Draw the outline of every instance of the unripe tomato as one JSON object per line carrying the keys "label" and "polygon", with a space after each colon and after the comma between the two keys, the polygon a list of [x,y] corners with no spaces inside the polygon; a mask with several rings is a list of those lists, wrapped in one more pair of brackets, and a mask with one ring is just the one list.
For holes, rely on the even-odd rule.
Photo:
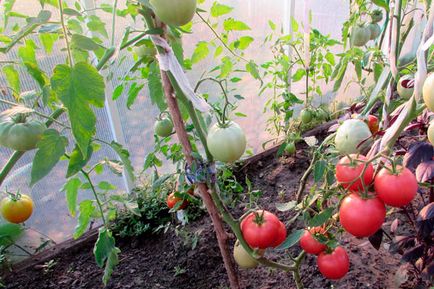
{"label": "unripe tomato", "polygon": [[156,50],[155,48],[151,46],[146,46],[148,45],[144,44],[139,46],[134,46],[133,49],[134,53],[140,58],[146,57],[154,57],[156,54]]}
{"label": "unripe tomato", "polygon": [[303,109],[300,114],[302,123],[307,124],[311,122],[313,117],[312,111],[309,109]]}
{"label": "unripe tomato", "polygon": [[172,192],[172,193],[168,195],[167,200],[167,206],[171,209],[175,207],[175,206],[178,202],[182,202],[182,203],[178,209],[181,210],[187,207],[188,203],[188,201],[183,199],[176,196],[174,192]]}
{"label": "unripe tomato", "polygon": [[172,134],[173,129],[173,125],[172,121],[168,118],[163,117],[155,122],[154,127],[155,134],[161,137],[167,137]]}
{"label": "unripe tomato", "polygon": [[281,244],[285,240],[286,236],[286,229],[282,222],[273,214],[264,210],[253,212],[244,218],[240,225],[241,230],[244,238],[250,247],[253,248],[265,249],[271,247],[275,247]]}
{"label": "unripe tomato", "polygon": [[323,235],[325,234],[325,230],[321,227],[316,227],[309,230],[305,230],[305,231],[302,237],[300,238],[299,243],[301,248],[307,253],[317,255],[326,249],[327,247],[326,245],[318,241],[314,236],[315,235],[319,235],[317,234]]}
{"label": "unripe tomato", "polygon": [[364,183],[366,187],[370,185],[373,180],[374,170],[372,163],[366,164],[367,158],[362,155],[351,154],[349,157],[345,156],[339,160],[336,166],[336,178],[337,182],[347,189],[351,191],[356,192],[363,191],[363,185],[360,177],[365,167],[367,167],[363,176],[362,176]]}
{"label": "unripe tomato", "polygon": [[374,186],[379,198],[387,205],[395,207],[400,207],[408,205],[414,198],[416,196],[418,188],[418,184],[416,178],[412,172],[407,168],[403,168],[398,165],[396,174],[394,174],[386,168],[381,169],[375,178]]}
{"label": "unripe tomato", "polygon": [[[234,246],[234,248],[233,255],[235,260],[239,267],[247,269],[249,269],[257,267],[258,263],[254,258],[250,256],[246,250],[242,247],[238,240],[237,240]],[[260,252],[259,255],[263,255],[263,252]]]}
{"label": "unripe tomato", "polygon": [[357,119],[348,119],[341,124],[337,131],[335,139],[335,145],[337,150],[342,154],[352,154],[360,152],[371,143],[372,134],[367,124],[361,120]]}
{"label": "unripe tomato", "polygon": [[375,40],[379,36],[381,32],[381,28],[380,27],[377,23],[371,23],[367,26],[370,32],[370,40]]}
{"label": "unripe tomato", "polygon": [[25,221],[31,217],[33,210],[33,202],[31,198],[27,195],[23,194],[19,194],[16,196],[8,196],[2,199],[0,206],[0,210],[3,217],[9,222],[17,224]]}
{"label": "unripe tomato", "polygon": [[222,127],[217,123],[211,127],[208,133],[207,138],[207,144],[210,152],[216,160],[223,162],[233,162],[239,159],[244,154],[246,147],[246,138],[244,133],[240,126],[234,122],[230,121],[225,127]]}
{"label": "unripe tomato", "polygon": [[295,153],[296,151],[296,147],[295,142],[291,141],[285,146],[285,150],[284,148],[286,154],[291,155]]}
{"label": "unripe tomato", "polygon": [[335,280],[343,278],[349,270],[349,259],[348,255],[345,250],[340,246],[335,248],[333,252],[329,253],[324,251],[318,256],[317,260],[317,264],[320,271],[323,276],[329,279]]}
{"label": "unripe tomato", "polygon": [[17,151],[26,151],[34,149],[41,138],[43,133],[47,129],[44,123],[36,120],[28,120],[24,115],[20,115],[8,119],[0,123],[0,145],[13,149]]}
{"label": "unripe tomato", "polygon": [[357,193],[351,193],[342,200],[339,211],[340,223],[345,230],[356,237],[367,237],[372,235],[380,229],[384,221],[386,214],[386,209],[384,203],[377,197],[375,197],[364,199]]}
{"label": "unripe tomato", "polygon": [[197,0],[150,0],[150,3],[153,7],[154,12],[160,20],[167,24],[176,26],[180,26],[184,25],[188,23],[192,20],[196,10]]}
{"label": "unripe tomato", "polygon": [[423,98],[426,105],[429,110],[434,112],[434,73],[431,73],[426,79],[423,86]]}
{"label": "unripe tomato", "polygon": [[371,17],[373,23],[377,23],[380,22],[383,18],[383,14],[381,10],[377,9],[372,12]]}
{"label": "unripe tomato", "polygon": [[433,146],[434,146],[434,121],[432,121],[429,126],[427,132],[428,139]]}
{"label": "unripe tomato", "polygon": [[363,46],[370,40],[371,34],[370,30],[367,27],[360,25],[352,28],[351,33],[350,41],[352,46],[359,46],[357,47]]}
{"label": "unripe tomato", "polygon": [[414,78],[410,75],[405,75],[399,79],[397,86],[397,91],[400,96],[405,99],[409,99],[413,94],[414,90]]}
{"label": "unripe tomato", "polygon": [[373,115],[368,115],[367,119],[367,123],[370,130],[373,135],[377,133],[379,129],[379,122],[377,117]]}

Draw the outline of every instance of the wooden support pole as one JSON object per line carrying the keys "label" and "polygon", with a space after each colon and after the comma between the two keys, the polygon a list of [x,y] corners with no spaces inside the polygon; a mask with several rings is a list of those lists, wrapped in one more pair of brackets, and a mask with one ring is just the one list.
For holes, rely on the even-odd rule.
{"label": "wooden support pole", "polygon": [[[229,249],[228,242],[228,236],[224,228],[223,223],[217,208],[213,201],[211,196],[209,193],[209,189],[205,183],[198,184],[198,189],[212,221],[215,230],[218,243],[224,263],[225,268],[227,272],[231,288],[234,289],[240,289],[237,272],[235,268],[234,262]],[[188,165],[192,164],[194,160],[192,156],[192,147],[189,141],[182,118],[177,101],[174,94],[174,90],[167,74],[167,72],[161,70],[161,77],[164,91],[167,103],[174,125],[175,130],[179,140],[183,148],[183,152],[187,161]]]}

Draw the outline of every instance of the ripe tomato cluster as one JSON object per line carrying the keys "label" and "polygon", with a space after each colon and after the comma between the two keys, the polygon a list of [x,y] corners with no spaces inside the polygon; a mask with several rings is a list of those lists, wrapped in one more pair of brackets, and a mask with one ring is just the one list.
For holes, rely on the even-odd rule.
{"label": "ripe tomato cluster", "polygon": [[[337,182],[350,192],[342,201],[339,211],[340,222],[344,229],[351,234],[357,237],[367,237],[372,235],[380,229],[384,221],[386,214],[386,205],[394,207],[400,207],[408,205],[413,199],[417,193],[418,185],[416,178],[410,170],[401,166],[383,167],[374,178],[374,168],[372,164],[367,162],[367,158],[362,155],[351,154],[340,159],[336,167],[336,176]],[[370,189],[372,182],[374,187],[374,191]]]}
{"label": "ripe tomato cluster", "polygon": [[263,210],[253,212],[246,216],[242,221],[240,225],[241,230],[244,238],[248,245],[252,248],[262,249],[266,249],[272,247],[276,247],[285,241],[287,233],[285,225],[273,213]]}
{"label": "ripe tomato cluster", "polygon": [[314,227],[307,231],[306,229],[299,242],[301,248],[307,253],[317,255],[317,265],[322,275],[326,278],[336,280],[344,277],[349,270],[349,266],[350,264],[348,255],[344,248],[339,246],[333,249],[328,247],[319,240],[327,241],[328,237],[326,230],[322,227]]}

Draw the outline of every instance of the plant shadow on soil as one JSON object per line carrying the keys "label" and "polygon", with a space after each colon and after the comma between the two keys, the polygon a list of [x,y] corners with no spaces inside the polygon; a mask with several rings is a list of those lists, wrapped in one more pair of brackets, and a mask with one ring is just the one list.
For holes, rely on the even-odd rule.
{"label": "plant shadow on soil", "polygon": [[[197,289],[210,289],[229,288],[226,274],[210,219],[205,213],[201,218],[187,225],[185,229],[199,236],[197,245],[194,249],[171,229],[165,234],[146,236],[136,239],[121,239],[118,245],[121,249],[120,262],[106,288],[182,289],[186,288]],[[366,239],[359,240],[345,234],[340,240],[341,245],[346,248],[349,254],[351,265],[349,273],[340,281],[331,281],[322,277],[316,266],[316,257],[308,255],[300,269],[305,288],[317,289],[322,288],[397,288],[394,284],[394,276],[399,264],[399,256],[390,254],[382,245],[379,251],[375,250]],[[97,267],[92,252],[95,238],[55,255],[54,260],[58,263],[46,274],[39,266],[34,266],[9,275],[5,279],[6,288],[40,289],[49,288],[104,288],[101,279],[104,271]],[[294,212],[277,212],[274,203],[293,200],[301,176],[309,165],[306,145],[298,145],[297,158],[285,157],[277,158],[275,153],[244,167],[238,174],[240,180],[244,179],[246,174],[251,181],[254,189],[261,190],[263,194],[259,201],[259,205],[276,214],[282,220],[289,220]],[[296,288],[291,273],[259,266],[255,269],[247,270],[239,270],[240,281],[242,288],[250,289],[287,288]],[[274,260],[289,263],[288,251],[280,252],[270,251],[265,255]],[[289,252],[294,256],[300,252],[299,246],[295,245]],[[288,232],[304,227],[301,221],[292,228],[288,228]],[[236,216],[240,216],[244,209],[240,206],[233,211]],[[232,235],[231,247],[235,241]],[[285,194],[279,194],[282,190]]]}

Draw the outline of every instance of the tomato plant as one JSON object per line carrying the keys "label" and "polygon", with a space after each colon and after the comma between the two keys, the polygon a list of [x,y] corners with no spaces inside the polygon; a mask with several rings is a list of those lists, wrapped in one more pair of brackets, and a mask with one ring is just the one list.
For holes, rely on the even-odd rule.
{"label": "tomato plant", "polygon": [[307,253],[317,255],[324,251],[327,247],[327,246],[316,239],[317,238],[315,237],[320,235],[325,237],[325,230],[321,227],[316,227],[309,230],[305,230],[305,231],[299,242],[300,243],[300,247]]}
{"label": "tomato plant", "polygon": [[254,248],[265,249],[271,247],[276,247],[284,241],[286,237],[286,228],[278,218],[273,214],[267,211],[263,210],[261,211],[253,212],[244,218],[240,225],[243,236],[250,247]]}
{"label": "tomato plant", "polygon": [[374,187],[375,185],[375,190],[379,198],[387,205],[395,207],[400,207],[408,205],[414,198],[417,195],[418,185],[415,175],[408,169],[399,166],[395,168],[384,168],[379,171],[375,178]]}
{"label": "tomato plant", "polygon": [[237,240],[234,246],[233,255],[235,260],[239,267],[247,269],[255,268],[259,264],[240,244],[238,240]]}
{"label": "tomato plant", "polygon": [[155,134],[161,137],[166,137],[170,136],[173,130],[173,125],[172,121],[168,118],[167,117],[163,117],[161,118],[160,118],[155,122],[154,127]]}
{"label": "tomato plant", "polygon": [[336,149],[342,154],[352,154],[361,152],[371,141],[372,134],[367,124],[361,120],[357,119],[350,119],[343,122],[339,127],[336,134],[335,141]]}
{"label": "tomato plant", "polygon": [[431,73],[426,79],[423,85],[423,99],[425,103],[425,104],[430,111],[434,111],[434,73]]}
{"label": "tomato plant", "polygon": [[309,109],[303,109],[300,114],[301,116],[301,121],[306,124],[311,122],[313,117],[313,114],[311,110]]}
{"label": "tomato plant", "polygon": [[9,193],[8,197],[4,197],[0,203],[0,211],[3,217],[9,222],[17,224],[22,223],[29,219],[32,214],[34,205],[32,199],[27,195],[18,193],[14,194]]}
{"label": "tomato plant", "polygon": [[339,160],[336,166],[336,178],[337,182],[347,189],[357,192],[364,191],[364,188],[368,187],[371,183],[373,181],[374,169],[373,165],[371,163],[367,163],[368,160],[365,156],[352,154],[344,157]]}
{"label": "tomato plant", "polygon": [[320,271],[323,276],[329,279],[333,279],[334,280],[343,278],[347,273],[349,269],[350,264],[349,259],[347,252],[343,248],[339,246],[334,249],[331,253],[324,251],[318,256],[317,260],[317,264]]}
{"label": "tomato plant", "polygon": [[364,198],[357,193],[351,193],[342,200],[339,210],[339,219],[342,226],[349,233],[357,237],[367,237],[372,235],[380,229],[384,221],[386,214],[385,204],[376,196],[368,196]]}
{"label": "tomato plant", "polygon": [[353,27],[351,33],[351,44],[354,46],[364,46],[371,38],[371,32],[369,28],[362,25],[361,25]]}
{"label": "tomato plant", "polygon": [[30,150],[35,149],[38,142],[41,138],[46,128],[45,124],[37,120],[30,120],[27,116],[22,114],[18,114],[4,121],[0,122],[0,145],[19,151],[26,151]]}
{"label": "tomato plant", "polygon": [[210,151],[214,158],[219,161],[224,162],[233,162],[237,160],[244,154],[246,147],[246,138],[244,132],[238,124],[234,122],[230,122],[224,125],[222,125],[217,123],[210,128],[207,137],[207,143]]}

